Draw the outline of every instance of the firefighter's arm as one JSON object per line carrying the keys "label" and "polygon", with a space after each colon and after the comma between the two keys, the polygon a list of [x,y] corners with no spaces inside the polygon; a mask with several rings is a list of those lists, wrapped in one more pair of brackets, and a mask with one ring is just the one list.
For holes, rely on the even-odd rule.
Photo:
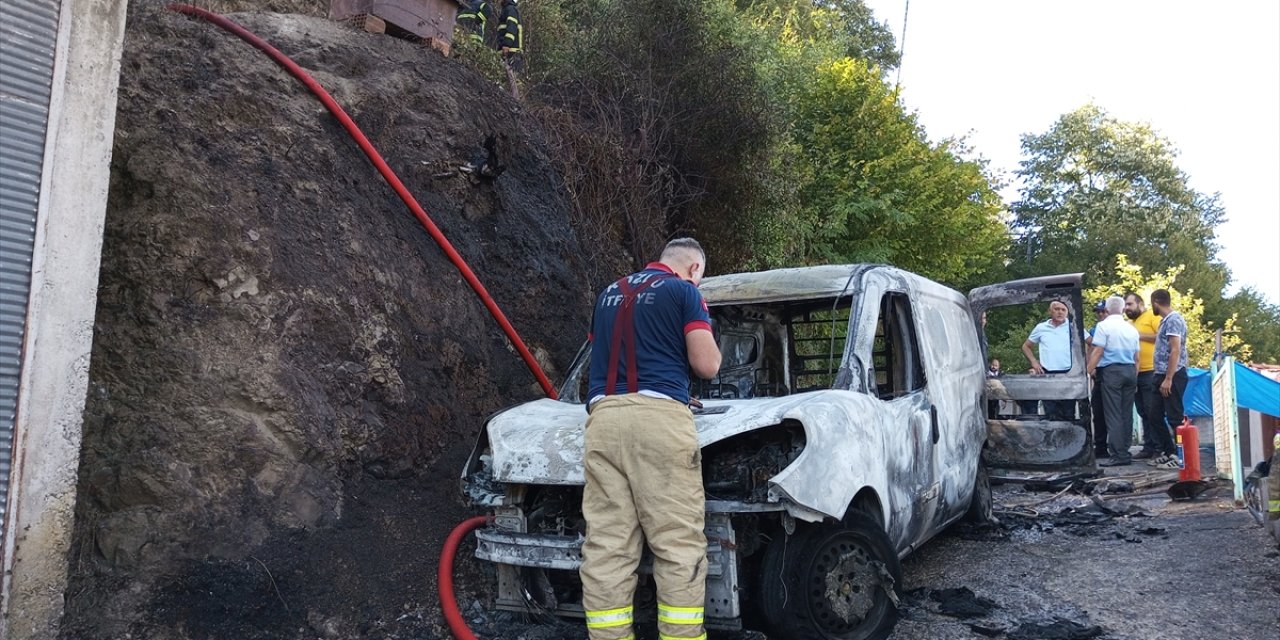
{"label": "firefighter's arm", "polygon": [[707,329],[694,329],[685,334],[686,345],[690,367],[697,376],[703,379],[712,379],[717,374],[721,364],[721,354],[711,331]]}

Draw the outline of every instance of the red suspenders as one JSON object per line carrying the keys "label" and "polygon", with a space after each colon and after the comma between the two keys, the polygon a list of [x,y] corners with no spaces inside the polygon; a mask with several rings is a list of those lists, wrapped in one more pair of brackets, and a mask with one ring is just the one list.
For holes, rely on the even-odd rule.
{"label": "red suspenders", "polygon": [[617,283],[622,293],[623,298],[613,324],[611,340],[609,362],[605,390],[606,395],[615,395],[620,352],[623,347],[627,350],[627,379],[628,393],[636,393],[638,389],[638,379],[635,344],[634,311],[636,298],[646,289],[658,280],[674,276],[670,274],[658,274],[651,277],[633,289],[629,282],[629,276],[620,279]]}

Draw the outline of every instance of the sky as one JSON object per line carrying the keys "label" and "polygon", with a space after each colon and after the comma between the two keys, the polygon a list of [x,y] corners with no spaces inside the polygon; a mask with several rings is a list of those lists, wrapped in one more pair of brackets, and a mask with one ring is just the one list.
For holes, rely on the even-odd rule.
{"label": "sky", "polygon": [[[904,53],[900,77],[904,104],[916,113],[931,140],[961,136],[1010,183],[1021,159],[1020,134],[1047,132],[1061,115],[1092,102],[1120,120],[1149,123],[1180,152],[1177,161],[1194,189],[1207,194],[1218,193],[1228,221],[1218,227],[1219,258],[1230,268],[1233,279],[1227,293],[1252,285],[1273,304],[1280,304],[1280,3],[1275,0],[1224,0],[1217,2],[1179,0],[864,0],[879,20],[888,24]],[[1017,199],[1016,184],[1001,191],[1007,203]],[[906,36],[902,37],[904,6],[909,1]]]}

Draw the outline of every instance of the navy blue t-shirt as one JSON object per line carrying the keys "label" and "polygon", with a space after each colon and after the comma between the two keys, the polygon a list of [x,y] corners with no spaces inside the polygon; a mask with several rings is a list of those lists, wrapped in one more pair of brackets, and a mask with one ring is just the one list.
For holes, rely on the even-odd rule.
{"label": "navy blue t-shirt", "polygon": [[[659,278],[640,293],[634,307],[635,346],[638,390],[657,392],[684,403],[689,401],[688,359],[685,336],[688,332],[698,329],[710,330],[710,319],[706,303],[694,285],[673,275],[670,269],[660,263],[650,263],[644,270],[627,277],[633,290],[653,278]],[[615,281],[599,295],[595,305],[590,338],[592,342],[590,366],[588,400],[606,394],[606,381],[615,320],[623,299],[622,290]],[[628,394],[626,349],[621,345],[614,394]]]}

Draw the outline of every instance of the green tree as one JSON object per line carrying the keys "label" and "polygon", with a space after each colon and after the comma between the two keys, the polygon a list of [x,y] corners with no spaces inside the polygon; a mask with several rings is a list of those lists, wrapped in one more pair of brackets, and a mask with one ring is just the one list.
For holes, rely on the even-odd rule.
{"label": "green tree", "polygon": [[[1202,299],[1181,291],[1175,285],[1185,269],[1180,266],[1149,274],[1144,273],[1143,267],[1130,262],[1126,255],[1117,256],[1113,273],[1101,284],[1086,290],[1084,294],[1087,305],[1114,295],[1122,296],[1131,291],[1140,294],[1150,307],[1150,294],[1157,289],[1169,290],[1173,309],[1183,315],[1188,328],[1187,343],[1189,365],[1208,369],[1215,347],[1215,334],[1218,327],[1204,319],[1204,303]],[[1246,362],[1251,359],[1251,347],[1242,340],[1236,329],[1236,319],[1232,316],[1223,324],[1223,350]]]}
{"label": "green tree", "polygon": [[[1094,282],[1107,282],[1117,255],[1126,254],[1136,263],[1159,272],[1181,266],[1180,286],[1215,304],[1228,280],[1228,269],[1216,259],[1215,228],[1225,217],[1216,195],[1202,194],[1189,187],[1187,175],[1175,165],[1177,151],[1170,142],[1146,124],[1120,121],[1092,103],[1062,116],[1047,133],[1022,136],[1024,158],[1017,173],[1024,182],[1019,200],[1011,207],[1014,215],[1011,227],[1014,236],[1009,268],[1016,277],[1082,271]],[[1216,311],[1210,316],[1222,319]]]}
{"label": "green tree", "polygon": [[784,47],[801,46],[799,50],[827,60],[844,57],[864,60],[876,66],[883,73],[897,68],[901,61],[901,55],[893,35],[884,22],[878,21],[862,0],[737,0],[739,14]]}
{"label": "green tree", "polygon": [[1235,327],[1240,331],[1240,338],[1252,346],[1252,362],[1267,364],[1280,364],[1280,305],[1271,304],[1256,290],[1250,287],[1245,287],[1225,301],[1226,310],[1235,318]]}
{"label": "green tree", "polygon": [[854,261],[887,262],[951,284],[972,284],[998,268],[1008,240],[1001,215],[1003,208],[982,163],[961,158],[968,151],[954,139],[931,145],[913,115],[906,112],[894,91],[868,62],[847,57],[821,65],[796,99],[792,134],[807,172],[798,194],[802,212],[800,229],[808,244],[798,247],[803,262]]}

